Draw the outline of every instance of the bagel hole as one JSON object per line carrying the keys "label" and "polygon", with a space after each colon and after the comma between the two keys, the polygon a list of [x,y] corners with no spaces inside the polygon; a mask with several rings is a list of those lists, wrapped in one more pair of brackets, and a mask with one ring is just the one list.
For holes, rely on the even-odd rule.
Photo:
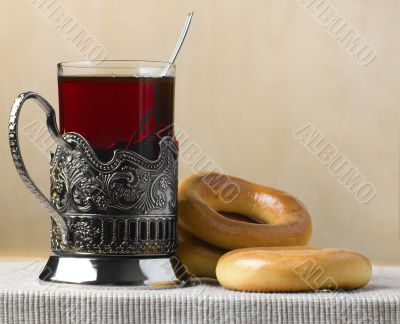
{"label": "bagel hole", "polygon": [[229,219],[238,221],[250,223],[260,224],[262,223],[257,220],[248,216],[242,215],[237,213],[220,211],[219,213],[225,217]]}

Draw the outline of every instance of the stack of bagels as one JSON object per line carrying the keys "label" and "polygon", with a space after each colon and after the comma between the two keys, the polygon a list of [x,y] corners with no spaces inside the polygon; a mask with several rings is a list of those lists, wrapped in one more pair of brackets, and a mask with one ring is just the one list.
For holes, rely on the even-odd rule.
{"label": "stack of bagels", "polygon": [[179,240],[178,255],[193,275],[201,277],[216,277],[223,287],[235,290],[262,292],[295,292],[326,289],[349,289],[360,288],[369,282],[371,275],[371,263],[367,257],[350,250],[310,247],[306,245],[311,238],[312,228],[311,218],[303,204],[291,195],[278,190],[251,183],[241,179],[216,173],[191,175],[180,182],[178,215],[179,227]]}

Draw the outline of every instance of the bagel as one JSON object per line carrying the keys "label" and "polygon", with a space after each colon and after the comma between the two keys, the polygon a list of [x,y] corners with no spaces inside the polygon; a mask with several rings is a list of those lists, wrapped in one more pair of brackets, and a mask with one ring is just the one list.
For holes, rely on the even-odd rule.
{"label": "bagel", "polygon": [[177,255],[188,268],[190,272],[200,277],[206,277],[215,278],[216,276],[215,270],[218,261],[221,256],[227,252],[227,251],[208,244],[194,237],[186,231],[180,229],[178,234],[179,240]]}
{"label": "bagel", "polygon": [[351,289],[363,287],[368,283],[371,277],[372,269],[369,259],[355,252],[348,250],[308,247],[280,247],[278,248],[256,248],[240,249],[228,252],[219,259],[216,269],[217,278],[222,286],[229,289],[253,292],[299,292],[326,289]]}
{"label": "bagel", "polygon": [[[277,246],[290,246],[305,245],[310,239],[312,228],[310,216],[302,203],[292,196],[284,192],[248,182],[239,178],[231,177],[216,173],[209,173],[189,176],[180,183],[178,195],[179,202],[178,215],[179,226],[192,235],[218,248],[228,250],[258,246],[272,247]],[[259,223],[252,223],[225,217],[220,212],[236,213],[257,221]],[[233,198],[227,194],[226,188],[237,189]]]}

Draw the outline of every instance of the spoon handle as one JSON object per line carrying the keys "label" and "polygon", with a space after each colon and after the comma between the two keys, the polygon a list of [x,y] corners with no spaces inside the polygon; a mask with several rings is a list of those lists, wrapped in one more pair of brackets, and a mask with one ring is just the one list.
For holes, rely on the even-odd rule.
{"label": "spoon handle", "polygon": [[161,76],[165,76],[168,72],[171,66],[175,61],[178,54],[182,46],[188,32],[194,12],[195,11],[190,11],[187,16],[185,22],[184,26],[179,37],[176,45],[170,57],[169,62],[170,64],[166,66],[162,72]]}

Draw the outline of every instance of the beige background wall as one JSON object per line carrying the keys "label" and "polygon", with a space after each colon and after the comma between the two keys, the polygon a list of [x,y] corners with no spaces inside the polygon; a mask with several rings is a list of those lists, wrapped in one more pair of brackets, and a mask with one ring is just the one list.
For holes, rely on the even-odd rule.
{"label": "beige background wall", "polygon": [[[379,262],[398,262],[400,253],[399,196],[399,159],[400,47],[398,34],[400,26],[400,3],[395,0],[373,1],[360,0],[328,2],[376,48],[376,59],[366,67],[360,66],[297,1],[265,0],[241,1],[224,0],[184,1],[89,1],[65,0],[59,2],[108,49],[108,58],[121,59],[137,58],[167,59],[173,47],[188,9],[193,8],[196,12],[192,30],[178,61],[176,99],[176,122],[225,172],[259,183],[280,188],[298,196],[309,209],[315,224],[312,244],[357,249]],[[0,79],[0,121],[3,130],[0,139],[1,204],[0,231],[0,252],[2,256],[44,256],[49,254],[49,223],[46,213],[22,185],[13,166],[8,149],[6,126],[10,107],[17,94],[28,89],[38,91],[57,107],[56,62],[81,59],[82,55],[60,33],[29,1],[2,0],[0,4]],[[314,124],[366,177],[377,188],[376,196],[369,204],[361,204],[329,172],[327,166],[321,163],[294,138],[293,132],[309,123]],[[23,135],[24,154],[33,176],[42,187],[48,186],[47,159],[38,148],[43,146],[39,137],[34,145]],[[37,107],[29,104],[22,119],[23,128],[33,119],[44,118]],[[181,178],[191,172],[191,166],[181,162]]]}

